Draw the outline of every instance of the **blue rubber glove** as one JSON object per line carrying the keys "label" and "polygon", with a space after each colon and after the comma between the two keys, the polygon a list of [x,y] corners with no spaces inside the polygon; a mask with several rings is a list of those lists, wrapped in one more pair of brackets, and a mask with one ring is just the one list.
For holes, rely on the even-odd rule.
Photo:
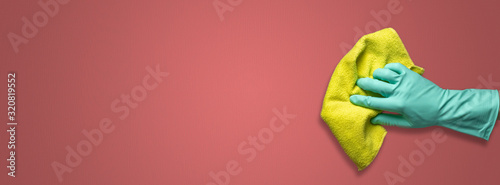
{"label": "blue rubber glove", "polygon": [[488,140],[499,113],[499,94],[497,90],[474,89],[458,90],[453,90],[443,89],[420,75],[412,71],[403,65],[398,63],[391,63],[382,68],[376,69],[373,74],[373,78],[364,78],[358,79],[357,84],[362,89],[377,93],[384,97],[376,97],[357,95],[352,95],[349,100],[354,104],[368,108],[394,112],[400,114],[388,114],[382,113],[371,119],[372,124],[376,124],[414,128],[418,128],[438,125]]}

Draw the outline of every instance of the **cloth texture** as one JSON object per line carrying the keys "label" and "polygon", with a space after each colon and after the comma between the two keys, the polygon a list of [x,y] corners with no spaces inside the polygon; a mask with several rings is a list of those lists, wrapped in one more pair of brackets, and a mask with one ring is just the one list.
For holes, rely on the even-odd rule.
{"label": "cloth texture", "polygon": [[356,85],[357,79],[367,77],[373,78],[372,74],[376,68],[382,68],[389,63],[400,63],[421,75],[423,74],[424,69],[414,65],[400,38],[394,29],[387,28],[382,30],[363,36],[345,56],[341,60],[336,67],[330,80],[324,99],[321,114],[322,119],[326,122],[332,132],[345,152],[355,164],[359,171],[363,170],[374,160],[380,149],[387,132],[382,126],[371,124],[370,120],[383,111],[365,108],[352,104],[349,99],[351,95],[365,95],[381,97],[381,95],[371,92],[365,91]]}

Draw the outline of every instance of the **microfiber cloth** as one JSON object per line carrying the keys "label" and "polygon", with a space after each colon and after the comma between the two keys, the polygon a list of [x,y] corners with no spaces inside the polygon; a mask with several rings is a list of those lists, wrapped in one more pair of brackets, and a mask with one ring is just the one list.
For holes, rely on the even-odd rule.
{"label": "microfiber cloth", "polygon": [[382,126],[371,124],[370,120],[383,111],[365,108],[352,104],[348,98],[354,94],[381,97],[381,95],[371,92],[365,91],[356,85],[357,79],[367,77],[373,78],[372,74],[376,68],[382,68],[389,63],[400,63],[419,74],[423,74],[424,69],[414,65],[401,40],[395,30],[391,28],[387,28],[382,30],[363,36],[355,45],[341,60],[336,67],[328,86],[324,99],[321,114],[322,119],[325,121],[345,152],[356,165],[360,171],[366,168],[374,159],[380,149],[387,132]]}

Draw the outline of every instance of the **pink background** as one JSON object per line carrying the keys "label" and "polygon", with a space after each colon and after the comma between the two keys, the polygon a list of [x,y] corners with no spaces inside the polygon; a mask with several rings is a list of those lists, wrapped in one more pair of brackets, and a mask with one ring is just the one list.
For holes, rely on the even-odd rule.
{"label": "pink background", "polygon": [[[8,32],[21,34],[22,16],[30,18],[41,9],[35,1],[4,1],[0,2],[1,22],[0,33],[1,81],[5,80],[9,71],[17,72],[17,114],[19,125],[17,129],[17,166],[15,179],[7,176],[7,131],[0,132],[1,184],[60,184],[50,164],[55,161],[65,164],[66,146],[74,147],[85,138],[80,131],[98,128],[101,118],[110,118],[116,127],[71,173],[64,173],[62,184],[207,184],[214,182],[208,173],[224,170],[228,161],[236,160],[243,171],[229,179],[230,184],[387,184],[384,172],[398,173],[399,155],[407,159],[409,154],[419,149],[413,141],[431,138],[433,128],[415,129],[387,128],[388,133],[378,157],[365,171],[358,172],[320,117],[323,96],[332,72],[343,55],[339,45],[343,42],[353,45],[355,41],[355,26],[362,29],[376,19],[369,12],[387,11],[388,1],[330,1],[244,0],[220,20],[211,0],[205,1],[72,1],[59,7],[59,12],[26,44],[21,45],[16,55],[7,37]],[[392,15],[387,27],[393,27],[400,35],[415,63],[426,69],[425,77],[444,88],[459,89],[482,87],[500,88],[500,66],[498,56],[500,37],[500,14],[498,1],[446,1],[400,0],[402,11]],[[500,161],[500,132],[495,128],[489,142],[445,129],[447,140],[436,145],[435,151],[404,180],[405,184],[498,184],[498,165]],[[110,108],[111,102],[138,85],[148,73],[144,67],[157,65],[170,74],[122,121]],[[275,108],[281,112],[285,105],[288,113],[296,115],[282,132],[274,133],[274,139],[248,163],[238,151],[238,145],[268,127]],[[7,128],[6,108],[1,108],[0,117],[3,131]],[[6,98],[0,98],[0,106],[8,107]],[[6,84],[0,86],[0,93],[6,93]],[[490,74],[493,81],[486,82]]]}

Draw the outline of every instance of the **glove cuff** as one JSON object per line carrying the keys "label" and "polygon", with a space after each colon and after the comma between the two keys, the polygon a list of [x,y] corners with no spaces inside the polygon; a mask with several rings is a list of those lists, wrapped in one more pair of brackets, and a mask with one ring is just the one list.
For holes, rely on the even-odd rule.
{"label": "glove cuff", "polygon": [[453,105],[455,106],[444,106],[443,115],[446,121],[439,124],[448,128],[484,139],[488,141],[497,118],[499,109],[499,94],[497,90],[477,89],[467,89],[465,90],[450,90],[449,96],[444,104]]}
{"label": "glove cuff", "polygon": [[490,114],[489,112],[489,117],[488,121],[485,125],[484,133],[483,137],[485,140],[489,140],[490,135],[497,120],[499,112],[500,101],[499,92],[496,90],[491,90],[492,96],[493,96],[491,100],[491,106],[492,108]]}

